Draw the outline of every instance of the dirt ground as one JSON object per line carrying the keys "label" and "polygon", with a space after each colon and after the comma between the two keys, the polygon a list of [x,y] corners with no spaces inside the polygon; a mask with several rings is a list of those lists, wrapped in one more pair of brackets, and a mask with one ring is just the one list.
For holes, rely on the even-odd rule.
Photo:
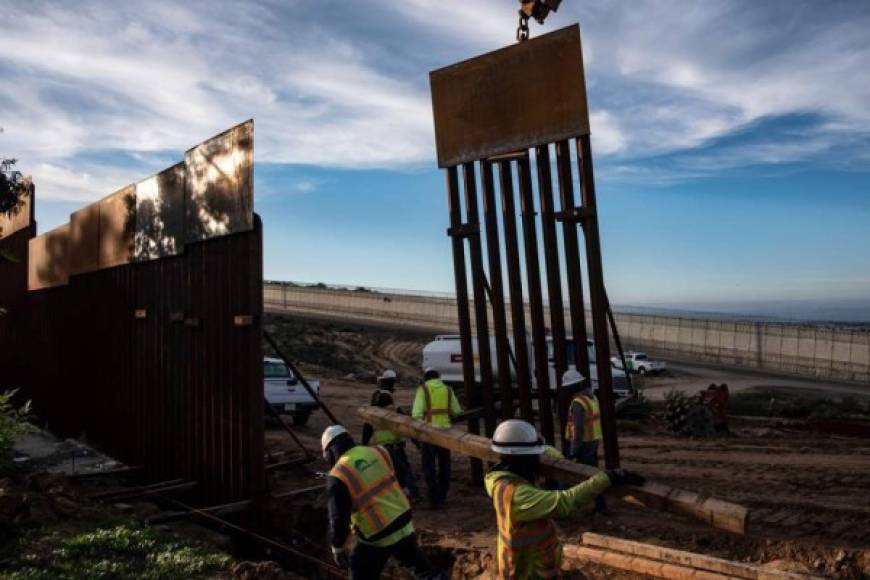
{"label": "dirt ground", "polygon": [[[638,471],[651,480],[745,505],[751,509],[750,531],[745,537],[719,531],[683,517],[637,508],[612,500],[610,516],[581,516],[559,523],[566,542],[579,542],[582,531],[591,531],[738,560],[759,562],[833,577],[862,578],[870,569],[870,439],[819,434],[792,429],[788,422],[764,418],[731,418],[731,434],[700,441],[670,435],[655,414],[645,421],[620,422],[620,444],[624,466]],[[266,323],[290,356],[297,359],[308,374],[321,378],[323,400],[357,437],[363,427],[355,409],[369,400],[376,372],[389,365],[400,373],[397,404],[410,405],[417,376],[421,349],[432,334],[309,321],[273,316]],[[446,508],[437,512],[418,507],[414,520],[430,553],[455,559],[454,577],[473,577],[491,570],[495,526],[492,508],[482,489],[469,484],[469,460],[453,454],[454,477]],[[275,492],[323,481],[314,474],[327,468],[318,461],[302,472],[281,472],[272,476]],[[316,413],[307,426],[294,429],[307,448],[319,453],[319,436],[327,422],[323,413]],[[275,421],[268,421],[266,439],[268,449],[294,451],[294,444]],[[583,568],[586,577],[632,578],[637,577],[597,567]],[[415,447],[407,445],[421,491],[426,492]],[[324,502],[321,493],[305,500],[315,504]]]}

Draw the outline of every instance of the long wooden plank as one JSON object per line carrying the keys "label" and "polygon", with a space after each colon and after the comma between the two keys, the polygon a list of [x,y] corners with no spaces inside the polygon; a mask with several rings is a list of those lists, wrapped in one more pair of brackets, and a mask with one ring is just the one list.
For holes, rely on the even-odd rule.
{"label": "long wooden plank", "polygon": [[705,570],[728,576],[751,580],[805,580],[810,577],[804,574],[765,569],[756,565],[722,559],[700,554],[679,550],[592,533],[584,533],[582,537],[584,547],[598,548],[615,551],[672,564]]}
{"label": "long wooden plank", "polygon": [[[746,532],[750,512],[743,506],[649,481],[642,486],[621,486],[610,489],[607,493],[631,503],[664,511],[683,514],[707,523],[716,528],[742,534]],[[387,428],[405,436],[436,445],[489,462],[498,462],[498,454],[490,449],[490,439],[455,429],[442,430],[408,416],[381,408],[365,406],[359,408],[360,415],[368,422],[378,427]],[[542,457],[542,473],[548,477],[567,482],[581,482],[600,472],[597,468],[579,464],[569,460],[555,460]]]}
{"label": "long wooden plank", "polygon": [[576,563],[589,562],[617,569],[660,578],[686,580],[729,580],[736,577],[654,560],[637,556],[582,546],[568,544],[563,546],[563,563]]}

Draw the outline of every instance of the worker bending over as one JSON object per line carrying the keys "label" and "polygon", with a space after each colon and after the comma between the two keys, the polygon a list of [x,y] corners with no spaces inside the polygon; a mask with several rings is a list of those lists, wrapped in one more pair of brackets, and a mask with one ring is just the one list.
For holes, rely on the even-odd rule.
{"label": "worker bending over", "polygon": [[[393,431],[385,429],[375,429],[370,423],[364,423],[362,438],[363,445],[378,445],[387,448],[397,466],[397,474],[404,474],[398,481],[412,502],[416,502],[419,498],[418,490],[406,451],[404,439]],[[372,395],[371,402],[372,406],[395,410],[394,392],[397,375],[393,370],[387,369],[377,379],[377,388]]]}
{"label": "worker bending over", "polygon": [[494,433],[491,448],[500,455],[500,462],[489,471],[485,479],[486,492],[493,500],[498,525],[497,558],[500,579],[559,578],[562,549],[552,517],[563,517],[591,508],[595,497],[613,485],[642,485],[644,480],[639,475],[619,469],[599,473],[580,484],[563,491],[550,491],[539,488],[535,482],[540,472],[540,458],[546,449],[533,424],[517,419],[510,419],[500,423]]}
{"label": "worker bending over", "polygon": [[[570,449],[569,457],[578,463],[598,467],[598,449],[602,434],[599,403],[596,396],[592,392],[590,381],[586,380],[582,374],[574,369],[567,369],[563,375],[562,380],[562,387],[570,390],[574,396],[569,408],[565,429],[565,437],[569,443]],[[595,500],[595,512],[600,513],[607,513],[606,501],[603,495],[598,495]]]}
{"label": "worker bending over", "polygon": [[[413,417],[431,424],[437,428],[448,429],[452,426],[452,420],[463,411],[452,389],[442,381],[438,372],[428,367],[424,372],[424,381],[417,390],[412,410]],[[451,456],[449,450],[427,443],[421,443],[422,467],[429,492],[430,506],[435,510],[445,505],[450,483],[451,471]]]}
{"label": "worker bending over", "polygon": [[[332,425],[324,431],[321,441],[325,460],[332,467],[327,478],[327,489],[332,553],[338,566],[350,569],[351,580],[378,579],[390,556],[396,558],[401,566],[412,571],[415,578],[441,578],[418,548],[413,525],[409,500],[399,486],[394,463],[388,451],[382,447],[357,446],[346,429],[339,425]],[[357,541],[349,558],[346,547],[351,530],[357,535]]]}

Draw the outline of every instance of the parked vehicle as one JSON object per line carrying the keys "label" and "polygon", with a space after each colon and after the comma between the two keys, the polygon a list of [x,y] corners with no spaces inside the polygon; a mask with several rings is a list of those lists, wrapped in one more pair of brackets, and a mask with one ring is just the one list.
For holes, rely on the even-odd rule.
{"label": "parked vehicle", "polygon": [[[318,408],[317,403],[280,358],[264,357],[264,392],[267,403],[280,413],[287,413],[292,415],[294,425],[305,425],[312,411]],[[320,381],[308,379],[308,383],[318,396],[320,388]]]}
{"label": "parked vehicle", "polygon": [[[656,375],[666,370],[666,362],[650,360],[646,353],[634,351],[627,351],[625,355],[626,364],[629,372],[638,374],[644,376],[649,374]],[[618,356],[611,357],[611,361],[614,368],[622,370],[622,362]]]}
{"label": "parked vehicle", "polygon": [[[423,368],[432,368],[439,371],[443,380],[449,384],[461,385],[463,381],[461,348],[459,335],[437,335],[434,340],[426,345],[423,350]],[[618,398],[632,396],[625,373],[619,369],[612,369],[614,395]],[[551,389],[555,389],[556,377],[553,338],[547,337],[547,353],[549,364],[549,381]],[[597,391],[598,379],[594,342],[589,339],[587,346],[590,362],[590,372],[593,389]],[[568,337],[566,358],[569,366],[575,365],[574,357],[573,338]],[[480,373],[477,340],[473,341],[476,380],[480,382]],[[490,349],[492,353],[493,375],[497,374],[495,351],[495,338],[490,339]],[[531,341],[529,341],[528,351],[530,368],[534,368],[534,356]],[[515,370],[511,368],[511,376],[515,379]],[[513,339],[508,340],[513,348]],[[533,388],[535,380],[533,376]]]}

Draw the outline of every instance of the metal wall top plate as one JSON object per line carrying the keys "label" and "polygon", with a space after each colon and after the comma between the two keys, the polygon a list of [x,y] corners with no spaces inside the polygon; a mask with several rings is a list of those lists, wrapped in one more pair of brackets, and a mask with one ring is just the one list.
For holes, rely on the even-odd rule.
{"label": "metal wall top plate", "polygon": [[96,202],[72,213],[70,218],[69,265],[69,274],[74,275],[99,270],[100,234],[99,230],[100,218],[100,203]]}
{"label": "metal wall top plate", "polygon": [[28,290],[35,290],[68,284],[68,263],[69,237],[70,227],[68,223],[29,240],[28,259]]}
{"label": "metal wall top plate", "polygon": [[184,202],[185,166],[182,162],[136,184],[135,261],[153,260],[183,253],[184,241]]}
{"label": "metal wall top plate", "polygon": [[129,263],[133,260],[134,246],[134,234],[136,218],[136,208],[135,189],[134,185],[128,185],[120,190],[100,200],[100,269]]}
{"label": "metal wall top plate", "polygon": [[431,72],[430,79],[439,167],[447,167],[590,133],[579,25],[574,25],[557,31]]}

